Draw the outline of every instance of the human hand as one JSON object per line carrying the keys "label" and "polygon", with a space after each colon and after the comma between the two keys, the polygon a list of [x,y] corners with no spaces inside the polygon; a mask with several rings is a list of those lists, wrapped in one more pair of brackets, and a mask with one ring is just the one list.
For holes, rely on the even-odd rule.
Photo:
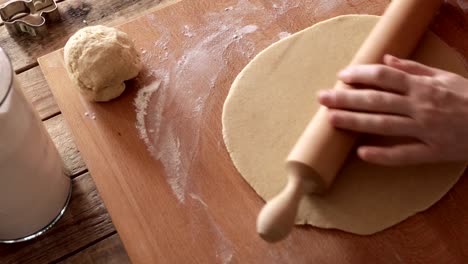
{"label": "human hand", "polygon": [[468,161],[468,80],[456,74],[426,66],[412,61],[399,59],[386,54],[383,65],[365,65],[351,66],[339,73],[339,79],[345,83],[359,85],[357,89],[326,90],[319,93],[319,102],[330,109],[329,114],[331,124],[337,128],[364,133],[389,136],[397,136],[410,137],[417,140],[407,143],[391,146],[380,146],[364,145],[357,148],[358,157],[368,162],[385,165],[397,165],[414,164],[449,161]]}

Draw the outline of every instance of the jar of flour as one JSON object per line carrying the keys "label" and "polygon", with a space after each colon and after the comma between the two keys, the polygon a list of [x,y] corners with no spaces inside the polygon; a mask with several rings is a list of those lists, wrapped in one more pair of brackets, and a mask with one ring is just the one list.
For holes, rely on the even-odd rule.
{"label": "jar of flour", "polygon": [[0,47],[0,243],[13,243],[28,240],[36,237],[48,230],[62,216],[70,198],[71,188],[71,179],[65,172],[62,160],[42,123],[30,104],[24,96],[14,77],[12,66],[5,52]]}

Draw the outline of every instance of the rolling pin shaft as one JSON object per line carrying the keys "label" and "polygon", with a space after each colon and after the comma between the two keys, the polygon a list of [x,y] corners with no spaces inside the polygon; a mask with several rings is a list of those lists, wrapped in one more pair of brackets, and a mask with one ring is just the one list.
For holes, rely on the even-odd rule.
{"label": "rolling pin shaft", "polygon": [[[389,54],[404,58],[408,57],[415,48],[441,4],[443,0],[393,0],[380,20],[371,32],[354,57],[349,65],[381,63],[384,55]],[[342,131],[332,127],[328,120],[328,109],[321,107],[318,112],[306,128],[287,158],[288,167],[295,167],[300,164],[308,168],[304,170],[305,177],[312,174],[317,187],[309,192],[322,192],[328,189],[347,158],[355,143],[357,137],[355,133]],[[339,80],[334,89],[351,88]]]}

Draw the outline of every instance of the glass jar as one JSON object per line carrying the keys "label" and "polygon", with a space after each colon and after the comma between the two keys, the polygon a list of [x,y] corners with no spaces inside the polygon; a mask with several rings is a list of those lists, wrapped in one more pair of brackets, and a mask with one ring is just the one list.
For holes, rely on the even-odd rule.
{"label": "glass jar", "polygon": [[0,47],[0,243],[12,243],[29,240],[42,234],[58,221],[63,214],[70,198],[71,190],[71,179],[67,174],[60,156],[43,124],[31,105],[25,97],[15,78],[11,64],[5,52]]}

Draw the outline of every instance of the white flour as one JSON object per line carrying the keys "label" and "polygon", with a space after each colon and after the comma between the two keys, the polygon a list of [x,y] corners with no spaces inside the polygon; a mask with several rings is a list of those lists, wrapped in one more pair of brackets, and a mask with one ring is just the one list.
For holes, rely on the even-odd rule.
{"label": "white flour", "polygon": [[272,2],[271,0],[272,6],[275,10],[277,15],[282,15],[286,13],[292,8],[297,8],[299,5],[300,4],[295,1],[283,0],[273,0]]}
{"label": "white flour", "polygon": [[[219,75],[226,68],[227,62],[224,58],[227,51],[232,49],[247,57],[252,57],[256,50],[254,42],[242,39],[247,35],[255,33],[259,29],[259,25],[243,23],[245,15],[253,15],[258,8],[245,0],[241,0],[238,5],[224,8],[215,13],[210,13],[205,17],[203,26],[195,28],[189,24],[181,25],[180,34],[186,40],[181,44],[184,46],[182,54],[169,53],[172,34],[168,29],[160,26],[156,17],[150,15],[149,19],[160,32],[160,39],[154,43],[155,50],[146,49],[146,53],[142,54],[142,62],[148,69],[148,75],[161,80],[160,88],[153,83],[140,90],[135,99],[137,118],[137,126],[140,136],[144,141],[153,157],[161,161],[166,172],[171,172],[167,174],[168,182],[179,201],[184,204],[186,194],[188,190],[188,181],[192,160],[196,158],[203,112],[206,102],[215,86]],[[171,110],[165,115],[161,114],[176,101],[183,103],[185,108],[190,109],[189,113],[184,109]],[[181,137],[180,129],[189,129],[193,134],[189,137]],[[153,69],[154,58],[158,58],[161,64],[157,69]],[[205,76],[205,80],[199,80],[196,76]],[[182,124],[187,118],[190,123]]]}
{"label": "white flour", "polygon": [[282,32],[278,33],[278,38],[281,39],[285,38],[291,35],[291,33],[287,32]]}
{"label": "white flour", "polygon": [[238,34],[242,35],[247,34],[253,33],[259,28],[255,25],[251,25],[253,24],[249,25],[248,25],[241,28],[238,32]]}
{"label": "white flour", "polygon": [[191,38],[195,36],[195,34],[193,33],[188,25],[185,25],[183,30],[182,32],[184,36]]}
{"label": "white flour", "polygon": [[468,12],[468,1],[464,0],[457,0],[457,2],[461,9],[466,13]]}
{"label": "white flour", "polygon": [[187,178],[188,168],[189,164],[182,162],[182,158],[180,148],[180,140],[175,134],[171,125],[170,124],[168,128],[163,130],[161,137],[163,140],[159,141],[160,147],[157,158],[158,157],[166,170],[171,169],[171,174],[167,175],[169,184],[174,193],[180,202],[184,203],[185,201]]}
{"label": "white flour", "polygon": [[[208,210],[208,206],[203,200],[200,196],[190,192],[189,196],[197,203],[190,210],[195,210],[200,207],[203,210],[198,210],[199,213],[194,217],[197,222],[193,227],[197,229],[196,232],[200,232],[200,226],[202,226],[204,222],[210,226],[213,230],[216,235],[216,240],[211,244],[214,248],[215,257],[221,261],[220,263],[227,264],[231,263],[234,255],[233,245],[231,241],[227,239],[224,233]],[[200,214],[202,214],[204,219],[201,219]]]}
{"label": "white flour", "polygon": [[195,200],[205,207],[206,208],[208,208],[207,204],[203,201],[199,195],[192,193],[190,193],[190,197],[194,200]]}
{"label": "white flour", "polygon": [[313,6],[315,15],[316,14],[328,14],[333,11],[341,5],[345,4],[343,0],[324,0],[320,1],[315,5]]}
{"label": "white flour", "polygon": [[[145,119],[148,113],[147,112],[148,104],[150,100],[152,94],[158,90],[162,81],[155,81],[149,85],[140,89],[137,93],[137,95],[134,101],[134,105],[136,109],[136,119],[137,121],[136,126],[138,130],[141,139],[143,139],[145,143],[148,147],[151,152],[153,152],[152,148],[152,144],[150,140],[150,136],[147,134],[156,131],[152,128],[149,132],[149,129],[147,129]],[[87,112],[86,111],[85,116]]]}
{"label": "white flour", "polygon": [[[177,30],[169,30],[153,15],[149,15],[148,20],[153,26],[152,30],[158,33],[159,39],[149,47],[145,47],[146,52],[142,54],[142,60],[147,70],[145,78],[160,80],[159,86],[154,81],[140,90],[135,99],[137,126],[140,135],[152,156],[161,162],[165,172],[165,177],[175,196],[182,206],[190,213],[194,233],[198,232],[205,225],[215,234],[216,240],[212,243],[217,257],[222,263],[230,263],[234,256],[234,247],[231,241],[227,239],[222,230],[208,210],[208,206],[197,191],[197,182],[191,174],[193,165],[198,161],[201,123],[205,121],[205,114],[208,100],[218,85],[218,80],[228,69],[230,58],[238,57],[251,58],[259,51],[249,35],[268,29],[278,16],[285,14],[292,8],[299,5],[293,1],[280,0],[274,1],[279,14],[269,14],[262,5],[258,5],[247,0],[239,0],[237,4],[221,7],[217,11],[208,13],[198,21],[197,26],[187,23],[179,25]],[[289,32],[278,32],[280,38]],[[172,41],[176,38],[177,42]]]}

